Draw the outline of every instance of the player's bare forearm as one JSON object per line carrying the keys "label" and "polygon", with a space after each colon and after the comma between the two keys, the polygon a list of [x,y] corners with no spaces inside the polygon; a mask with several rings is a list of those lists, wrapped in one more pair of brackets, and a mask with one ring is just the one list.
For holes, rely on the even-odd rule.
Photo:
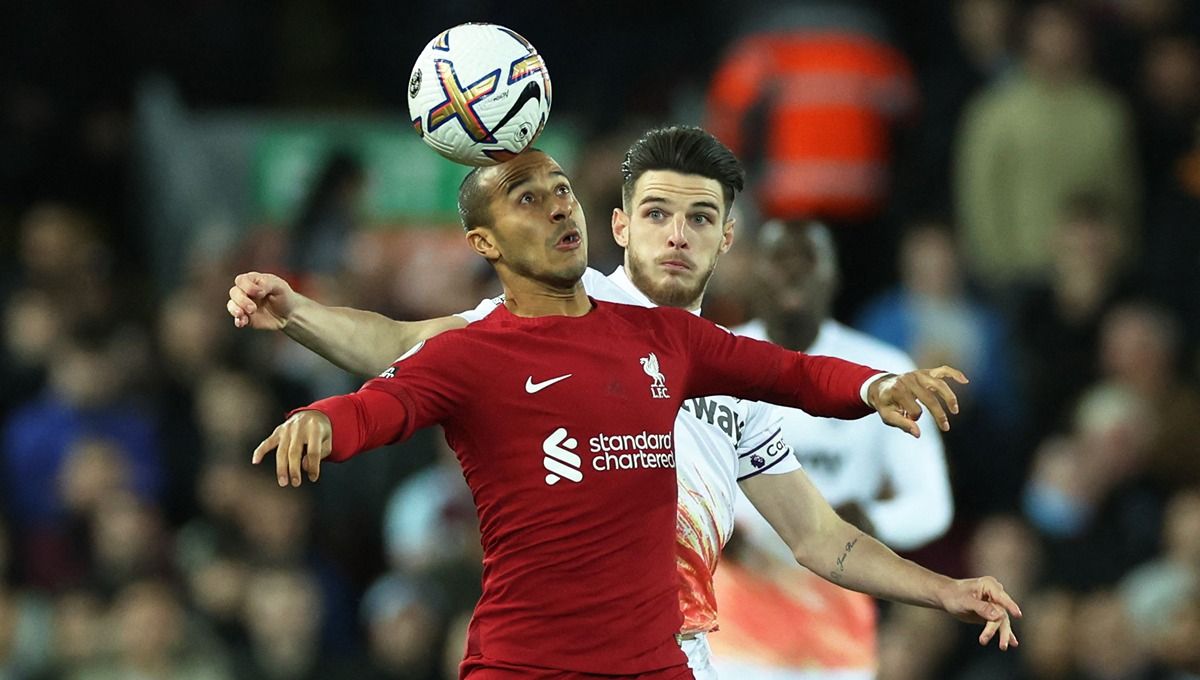
{"label": "player's bare forearm", "polygon": [[799,563],[821,576],[844,587],[880,598],[938,608],[937,586],[949,580],[900,557],[878,541],[839,517],[802,470],[778,475],[762,474],[742,482],[741,489],[785,542]]}
{"label": "player's bare forearm", "polygon": [[467,321],[455,316],[449,316],[414,322],[399,322],[377,313],[346,307],[330,307],[306,298],[299,301],[283,330],[286,335],[342,369],[365,377],[377,375],[416,344],[447,330],[464,327]]}
{"label": "player's bare forearm", "polygon": [[761,474],[741,482],[741,489],[789,547],[798,563],[840,586],[883,599],[943,610],[962,621],[985,625],[978,641],[985,645],[995,637],[1001,650],[1018,644],[1009,617],[1021,617],[1020,609],[996,579],[987,576],[970,579],[950,579],[900,557],[877,540],[841,519],[816,489],[803,470],[778,475]]}
{"label": "player's bare forearm", "polygon": [[810,548],[808,552],[796,555],[799,562],[817,574],[838,585],[882,599],[940,609],[944,598],[941,592],[950,586],[952,579],[935,573],[899,556],[876,539],[846,522],[838,520]]}

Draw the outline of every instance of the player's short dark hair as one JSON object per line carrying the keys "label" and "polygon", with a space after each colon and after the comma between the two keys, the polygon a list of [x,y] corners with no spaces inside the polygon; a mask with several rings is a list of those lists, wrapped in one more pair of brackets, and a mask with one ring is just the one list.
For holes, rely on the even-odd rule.
{"label": "player's short dark hair", "polygon": [[744,189],[745,171],[733,152],[707,131],[695,126],[673,126],[650,130],[630,147],[622,164],[623,183],[622,198],[628,209],[637,180],[647,171],[664,170],[705,177],[719,182],[722,186],[725,212],[728,217],[736,193]]}
{"label": "player's short dark hair", "polygon": [[475,167],[464,177],[459,187],[457,201],[458,213],[464,230],[468,231],[472,228],[490,223],[490,213],[486,194],[480,184],[483,167]]}

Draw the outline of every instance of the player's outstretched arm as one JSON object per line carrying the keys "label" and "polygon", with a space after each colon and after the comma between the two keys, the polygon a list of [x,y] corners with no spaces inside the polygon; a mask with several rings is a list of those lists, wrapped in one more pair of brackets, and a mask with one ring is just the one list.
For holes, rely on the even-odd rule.
{"label": "player's outstretched arm", "polygon": [[400,322],[372,312],[345,307],[326,306],[296,292],[280,277],[269,273],[247,272],[237,276],[229,292],[227,310],[233,318],[235,326],[266,330],[281,330],[289,337],[344,370],[363,376],[374,376],[418,343],[447,330],[464,327],[467,322],[456,315],[415,322]]}
{"label": "player's outstretched arm", "polygon": [[875,539],[841,519],[801,470],[779,475],[759,475],[741,482],[742,490],[790,548],[798,563],[830,581],[847,588],[884,599],[943,610],[961,620],[985,625],[978,641],[986,646],[994,636],[1003,651],[1019,643],[1012,630],[1010,617],[1021,617],[1020,609],[993,577],[955,580],[931,571],[899,556]]}
{"label": "player's outstretched arm", "polygon": [[958,414],[958,400],[948,381],[952,380],[962,385],[969,382],[963,373],[952,367],[944,365],[933,369],[920,369],[897,375],[887,375],[870,383],[866,400],[877,412],[885,424],[903,430],[916,437],[920,437],[920,429],[916,421],[921,417],[923,407],[928,409],[941,431],[949,431],[950,425],[948,414]]}

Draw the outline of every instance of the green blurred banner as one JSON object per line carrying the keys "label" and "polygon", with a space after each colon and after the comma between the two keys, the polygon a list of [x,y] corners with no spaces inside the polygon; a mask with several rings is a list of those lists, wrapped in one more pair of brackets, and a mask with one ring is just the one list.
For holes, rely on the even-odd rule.
{"label": "green blurred banner", "polygon": [[[273,222],[287,221],[291,219],[325,161],[332,153],[343,150],[357,155],[365,165],[369,182],[364,208],[367,221],[395,223],[445,223],[457,220],[455,203],[458,184],[470,168],[444,159],[424,144],[410,127],[375,123],[332,123],[316,121],[310,123],[271,123],[257,138],[253,149],[252,192],[253,209],[260,219]],[[569,168],[576,151],[576,144],[570,129],[551,124],[535,143]]]}

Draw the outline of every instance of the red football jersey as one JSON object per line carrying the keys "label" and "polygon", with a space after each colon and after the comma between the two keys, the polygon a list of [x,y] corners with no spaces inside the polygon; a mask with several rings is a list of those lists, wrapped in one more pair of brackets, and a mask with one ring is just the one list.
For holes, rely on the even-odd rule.
{"label": "red football jersey", "polygon": [[676,488],[672,435],[676,414],[684,398],[721,394],[797,406],[818,415],[853,418],[871,412],[860,398],[860,386],[877,371],[836,359],[808,356],[731,334],[682,310],[597,303],[584,317],[516,317],[503,307],[466,329],[444,333],[417,347],[356,393],[314,403],[333,423],[333,462],[408,437],[417,429],[440,422],[458,457],[477,506],[484,553],[483,592],[469,629],[468,654],[510,663],[591,673],[636,674],[686,664],[674,637],[681,624],[675,556]]}

